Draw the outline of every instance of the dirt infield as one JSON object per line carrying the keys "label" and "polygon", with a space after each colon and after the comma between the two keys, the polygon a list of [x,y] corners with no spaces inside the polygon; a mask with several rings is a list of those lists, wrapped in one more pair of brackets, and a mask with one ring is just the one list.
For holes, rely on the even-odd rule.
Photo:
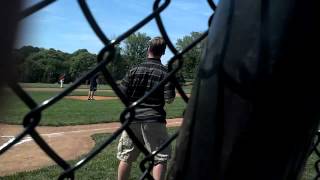
{"label": "dirt infield", "polygon": [[[36,129],[50,146],[63,158],[67,160],[71,160],[89,152],[94,146],[94,142],[91,137],[93,134],[114,132],[120,125],[120,123],[103,123],[101,124],[85,125],[71,126],[55,127],[41,126],[36,128]],[[28,171],[40,168],[44,166],[55,164],[38,146],[32,139],[31,137],[25,137],[25,138],[4,154],[0,156],[0,176],[9,175],[15,172]],[[0,146],[7,142],[20,132],[22,131],[22,127],[18,125],[14,125],[0,124]],[[167,126],[170,127],[180,126],[183,119],[179,118],[177,119],[172,119],[168,120]]]}

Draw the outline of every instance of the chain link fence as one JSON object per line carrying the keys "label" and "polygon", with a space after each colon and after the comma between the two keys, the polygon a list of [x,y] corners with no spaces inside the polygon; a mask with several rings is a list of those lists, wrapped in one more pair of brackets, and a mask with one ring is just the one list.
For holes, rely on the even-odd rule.
{"label": "chain link fence", "polygon": [[314,169],[315,167],[316,174],[314,179],[317,180],[319,180],[320,178],[320,152],[319,148],[320,140],[320,131],[319,129],[315,135],[314,143],[313,144],[309,154],[309,157],[314,153],[317,159],[314,164]]}
{"label": "chain link fence", "polygon": [[[209,34],[207,30],[197,39],[181,51],[177,50],[170,39],[161,19],[161,14],[170,4],[170,0],[155,0],[153,6],[153,10],[149,15],[122,34],[113,40],[111,40],[105,35],[96,21],[85,0],[78,0],[78,3],[88,23],[99,39],[103,42],[104,46],[98,54],[96,66],[74,82],[71,86],[55,96],[46,100],[39,104],[23,90],[19,84],[15,83],[9,83],[8,85],[17,96],[27,105],[30,110],[23,118],[23,131],[14,138],[0,147],[0,156],[29,134],[40,147],[56,164],[60,166],[63,170],[58,179],[74,179],[76,171],[87,163],[104,149],[120,135],[124,131],[126,131],[135,144],[146,157],[140,162],[140,168],[142,172],[140,179],[153,179],[150,173],[152,169],[155,155],[169,145],[178,135],[178,131],[173,135],[155,152],[149,152],[137,138],[129,127],[134,117],[134,108],[141,103],[160,87],[171,80],[184,101],[188,103],[188,97],[178,82],[175,75],[183,65],[183,55],[195,46]],[[49,146],[37,131],[36,128],[41,120],[41,115],[44,110],[50,110],[50,107],[69,94],[88,79],[96,74],[97,72],[101,72],[107,82],[125,106],[125,108],[119,117],[122,124],[114,133],[97,148],[88,153],[83,159],[72,165],[62,158]],[[115,46],[121,42],[151,21],[155,20],[158,28],[168,47],[174,56],[169,60],[168,65],[169,73],[167,77],[149,92],[134,103],[130,103],[126,97],[118,87],[110,72],[106,67],[114,58],[116,51]],[[44,0],[25,10],[20,14],[18,19],[21,20],[33,14],[56,1],[54,0]],[[208,22],[210,22],[213,16],[216,6],[212,0],[207,1],[213,12]]]}
{"label": "chain link fence", "polygon": [[[98,54],[96,66],[80,78],[76,80],[73,84],[62,92],[51,98],[39,104],[26,93],[18,83],[11,83],[8,84],[15,94],[27,105],[30,110],[24,117],[23,122],[23,131],[14,138],[0,147],[0,156],[29,134],[33,139],[52,160],[64,170],[60,175],[58,179],[74,179],[75,170],[76,171],[87,163],[104,149],[120,135],[123,131],[127,132],[135,144],[146,157],[140,163],[140,168],[142,172],[140,179],[153,179],[150,173],[152,169],[155,155],[168,146],[171,142],[177,138],[178,132],[173,135],[155,152],[149,152],[137,138],[129,127],[134,117],[134,108],[145,100],[152,93],[169,81],[174,82],[177,90],[185,102],[188,103],[188,97],[176,79],[175,75],[181,68],[183,64],[183,55],[195,46],[208,35],[208,31],[204,32],[201,37],[194,41],[181,51],[177,50],[170,39],[161,19],[161,14],[170,4],[170,0],[155,0],[153,6],[153,10],[149,15],[122,34],[113,40],[111,40],[105,35],[96,21],[85,0],[78,0],[78,3],[88,23],[99,39],[103,42],[104,46]],[[102,72],[107,82],[125,106],[125,108],[120,115],[121,127],[117,130],[97,148],[93,150],[82,159],[72,165],[62,158],[48,145],[37,131],[36,128],[41,120],[41,115],[44,110],[50,110],[50,107],[69,94],[89,78],[98,72]],[[130,103],[124,94],[120,90],[112,77],[110,72],[106,67],[114,58],[116,51],[115,46],[144,26],[154,19],[162,36],[166,41],[168,47],[173,54],[173,56],[169,61],[168,65],[169,73],[167,77],[149,92],[134,103]],[[33,14],[56,1],[54,0],[43,0],[22,12],[19,16],[19,20],[23,19],[28,16]],[[320,153],[318,148],[320,141],[320,132],[318,131],[315,141],[311,150],[310,154],[314,152],[317,156],[320,159]],[[213,0],[207,0],[208,5],[210,6],[213,12],[208,21],[209,26],[215,10],[216,6]],[[320,179],[320,160],[315,162],[316,175],[315,179]]]}

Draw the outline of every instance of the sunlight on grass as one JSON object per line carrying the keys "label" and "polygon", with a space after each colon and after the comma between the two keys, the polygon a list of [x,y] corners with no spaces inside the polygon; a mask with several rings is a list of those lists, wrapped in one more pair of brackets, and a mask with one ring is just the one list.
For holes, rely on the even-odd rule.
{"label": "sunlight on grass", "polygon": [[[119,161],[117,160],[116,155],[118,139],[116,139],[99,154],[87,164],[76,172],[76,176],[75,179],[87,180],[88,179],[103,179],[112,180],[116,179],[117,173],[117,169]],[[0,180],[12,180],[21,179],[30,180],[56,179],[62,171],[60,167],[55,165],[51,166],[29,172],[23,172],[14,174],[10,176],[0,177]],[[144,156],[140,155],[137,161],[133,165],[131,173],[130,179],[133,180],[139,179],[141,173],[138,167],[140,163]],[[97,134],[92,136],[96,143],[95,147],[101,145],[111,134]],[[172,134],[177,131],[178,128],[168,128],[169,134]],[[74,164],[78,161],[69,161],[70,163]],[[175,146],[175,140],[172,144],[173,149]],[[77,159],[80,160],[81,158]]]}

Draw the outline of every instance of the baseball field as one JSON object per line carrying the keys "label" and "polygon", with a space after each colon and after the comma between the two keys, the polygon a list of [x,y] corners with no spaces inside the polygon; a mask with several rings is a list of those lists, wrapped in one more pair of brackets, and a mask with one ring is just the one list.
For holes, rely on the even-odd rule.
{"label": "baseball field", "polygon": [[[84,85],[80,87],[57,103],[43,112],[40,126],[36,129],[51,147],[63,158],[74,164],[87,154],[91,149],[95,148],[110,136],[110,134],[120,127],[119,116],[122,111],[124,106],[116,96],[109,86],[105,85],[99,85],[95,100],[87,100],[87,95],[88,87]],[[0,179],[56,179],[62,171],[37,145],[32,138],[27,136],[12,148],[0,157]],[[23,129],[21,125],[23,117],[29,110],[25,104],[9,89],[7,88],[5,102],[2,102],[4,108],[0,112],[0,146],[7,142],[19,133]],[[116,157],[117,142],[118,138],[106,149],[78,171],[76,171],[76,179],[116,179],[118,161]],[[23,87],[38,104],[61,92],[64,88],[59,88],[57,84],[43,84],[36,83],[32,84],[21,84]],[[182,121],[182,114],[186,106],[183,100],[178,96],[173,104],[166,105],[169,131],[172,134],[177,131]],[[302,180],[312,179],[315,171],[313,166],[316,160],[316,156],[312,154],[309,159]],[[135,163],[132,172],[131,179],[138,179],[141,173],[138,167],[139,163]],[[191,91],[191,86],[186,86],[185,91],[189,94]],[[175,142],[171,145],[175,147]],[[140,160],[144,157],[140,156]]]}
{"label": "baseball field", "polygon": [[[98,90],[95,96],[95,100],[87,100],[88,87],[84,85],[77,89],[47,110],[43,112],[40,124],[36,129],[46,141],[61,157],[74,163],[86,155],[92,149],[99,145],[103,141],[107,139],[110,134],[120,127],[119,116],[123,110],[124,106],[116,96],[109,86],[105,85],[99,85]],[[20,142],[0,157],[0,179],[56,179],[62,169],[55,165],[53,161],[38,147],[31,137],[27,136]],[[0,115],[0,146],[12,139],[23,129],[21,125],[23,117],[29,110],[25,104],[8,88],[6,90],[6,97]],[[116,176],[117,163],[116,152],[117,139],[92,161],[77,172],[77,179],[114,179]],[[45,84],[36,83],[32,84],[20,84],[38,104],[61,92],[64,88],[60,88],[55,84]],[[182,113],[186,105],[180,97],[176,97],[174,103],[166,106],[168,122],[166,126],[173,127],[169,129],[171,133],[175,132],[181,123]],[[132,179],[137,179],[140,173],[135,163],[132,175]],[[186,91],[190,92],[190,87],[186,87]]]}

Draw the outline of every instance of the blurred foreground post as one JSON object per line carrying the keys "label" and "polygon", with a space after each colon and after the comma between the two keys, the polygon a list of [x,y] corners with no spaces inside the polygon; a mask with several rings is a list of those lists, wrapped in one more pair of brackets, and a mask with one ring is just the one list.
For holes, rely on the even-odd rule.
{"label": "blurred foreground post", "polygon": [[315,0],[221,0],[210,27],[205,56],[200,65],[196,83],[195,83],[177,144],[177,151],[175,155],[173,165],[170,169],[168,179],[174,180],[179,179],[204,179],[229,180],[233,179],[290,180],[299,178],[311,146],[314,134],[318,128],[320,106],[319,89],[320,72],[319,59],[319,48],[317,38],[319,33],[316,29],[318,7]]}

